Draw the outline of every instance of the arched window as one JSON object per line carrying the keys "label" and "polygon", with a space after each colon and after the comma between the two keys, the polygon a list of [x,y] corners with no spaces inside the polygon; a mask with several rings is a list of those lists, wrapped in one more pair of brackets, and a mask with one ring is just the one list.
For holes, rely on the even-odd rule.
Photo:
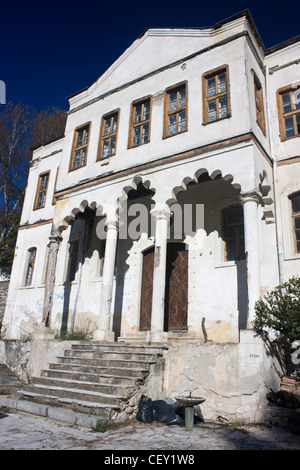
{"label": "arched window", "polygon": [[33,247],[29,249],[28,250],[27,255],[27,259],[25,277],[24,286],[30,286],[32,283],[33,274],[36,256],[36,249],[37,248]]}
{"label": "arched window", "polygon": [[291,213],[293,230],[294,238],[294,245],[295,253],[300,253],[300,192],[294,194],[289,197],[291,201]]}

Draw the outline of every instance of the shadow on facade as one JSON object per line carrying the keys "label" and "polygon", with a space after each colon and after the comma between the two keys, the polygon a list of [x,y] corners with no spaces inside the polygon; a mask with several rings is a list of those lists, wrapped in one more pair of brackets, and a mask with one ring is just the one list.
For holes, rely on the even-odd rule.
{"label": "shadow on facade", "polygon": [[[174,231],[174,219],[171,218],[168,245],[175,243],[186,244],[186,251],[188,248],[187,239],[193,240],[193,237],[202,231],[203,239],[203,246],[199,248],[198,262],[204,277],[197,278],[197,289],[201,289],[201,284],[205,277],[214,286],[212,295],[217,294],[222,298],[221,292],[223,287],[215,281],[215,267],[212,260],[216,258],[216,246],[212,244],[216,236],[223,241],[218,246],[225,245],[225,239],[222,212],[227,207],[241,206],[240,199],[240,190],[233,187],[230,182],[218,177],[213,179],[206,173],[202,173],[197,182],[190,182],[183,191],[177,194],[177,203],[183,208],[185,204],[193,208],[191,224],[186,224],[182,219],[182,226],[185,230],[178,236]],[[76,311],[76,295],[74,300],[75,291],[78,286],[79,271],[84,264],[86,259],[91,257],[95,249],[100,250],[100,242],[95,235],[96,219],[96,211],[86,207],[84,212],[78,214],[72,224],[68,241],[69,247],[69,253],[64,286],[64,295],[61,334],[65,334],[72,323],[72,312]],[[117,339],[121,334],[122,316],[127,307],[129,296],[134,296],[136,305],[138,304],[139,292],[125,292],[126,280],[128,276],[136,275],[132,269],[130,255],[134,245],[139,240],[123,236],[118,239],[115,273],[114,310],[112,329]],[[122,224],[124,218],[127,222],[127,227],[137,218],[138,214],[131,215],[130,208],[135,204],[145,205],[149,218],[147,228],[143,236],[147,240],[154,236],[150,212],[155,205],[153,197],[155,193],[141,182],[135,188],[128,191],[127,198],[119,207],[119,219]],[[238,320],[239,330],[247,328],[248,297],[247,286],[247,272],[245,256],[240,259],[231,258],[236,267],[236,304],[239,316]],[[237,241],[238,233],[243,233],[243,220],[239,220],[239,229],[233,222],[230,227],[232,233],[228,239],[232,245],[243,244],[243,238]],[[194,210],[197,204],[204,206],[204,219],[199,221]],[[168,280],[172,275],[172,266],[167,267],[166,299],[169,287]],[[202,310],[201,301],[198,310],[200,317],[207,316]],[[189,278],[190,265],[185,275]],[[141,290],[141,282],[137,289]],[[222,258],[225,251],[219,255]],[[165,331],[167,329],[165,320]]]}
{"label": "shadow on facade", "polygon": [[[84,212],[76,215],[75,219],[72,223],[68,243],[68,259],[66,269],[64,287],[64,294],[62,320],[60,333],[64,336],[67,332],[68,328],[72,330],[74,324],[81,278],[81,271],[84,265],[86,259],[91,257],[93,252],[91,244],[93,235],[95,216],[96,211],[89,208],[86,208]],[[78,288],[78,292],[75,296],[75,300],[73,305],[71,305],[71,296]],[[70,313],[74,318],[70,317]]]}

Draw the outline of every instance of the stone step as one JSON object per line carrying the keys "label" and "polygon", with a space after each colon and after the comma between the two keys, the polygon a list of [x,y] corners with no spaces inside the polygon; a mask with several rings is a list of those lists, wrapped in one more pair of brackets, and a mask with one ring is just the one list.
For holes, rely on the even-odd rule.
{"label": "stone step", "polygon": [[71,371],[79,372],[95,374],[100,375],[110,375],[118,377],[130,377],[138,379],[143,379],[147,375],[148,371],[144,369],[136,368],[117,368],[106,366],[101,366],[93,365],[82,363],[81,364],[64,362],[65,363],[51,363],[49,366],[49,371],[53,370],[61,370],[67,372],[73,372]]}
{"label": "stone step", "polygon": [[13,394],[16,389],[20,387],[24,383],[8,366],[4,364],[0,364],[0,395],[9,395]]}
{"label": "stone step", "polygon": [[85,349],[81,348],[77,349],[66,350],[64,354],[65,357],[70,357],[93,358],[98,358],[108,360],[123,360],[142,361],[151,363],[156,362],[157,358],[157,354],[149,353],[145,352],[127,351],[105,351],[98,349]]}
{"label": "stone step", "polygon": [[105,344],[96,342],[82,342],[78,343],[72,343],[72,349],[75,350],[96,350],[94,351],[100,350],[106,352],[134,352],[139,353],[158,354],[162,354],[164,349],[167,349],[161,345],[158,346],[154,345],[149,346],[147,345],[136,345],[128,344],[123,342],[117,343],[109,343]]}
{"label": "stone step", "polygon": [[80,364],[111,367],[114,368],[123,368],[128,369],[133,368],[148,371],[150,364],[157,362],[153,359],[149,360],[150,361],[145,360],[117,359],[109,359],[97,358],[81,357],[63,356],[59,356],[58,359],[61,363],[76,364],[76,363]]}
{"label": "stone step", "polygon": [[80,426],[95,429],[100,425],[105,426],[109,417],[106,409],[98,407],[98,415],[89,413],[96,410],[88,407],[85,409],[91,411],[82,412],[74,411],[72,408],[80,407],[80,404],[72,403],[57,404],[53,399],[48,401],[52,403],[38,403],[38,397],[34,397],[33,393],[31,397],[28,395],[26,400],[18,400],[15,398],[0,396],[0,405],[10,409],[15,409],[18,411],[62,422],[66,424]]}
{"label": "stone step", "polygon": [[[63,397],[60,395],[51,394],[53,395],[42,394],[32,390],[20,390],[20,395],[23,399],[32,401],[32,402],[37,404],[53,406],[58,407],[62,407],[61,412],[63,414],[65,408],[82,413],[104,418],[105,421],[109,420],[113,412],[118,412],[120,408],[116,403],[116,405],[112,404],[108,405],[104,403],[98,402],[86,401],[78,398],[68,397]],[[34,409],[28,411],[33,414],[35,413]],[[18,400],[18,402],[23,401],[24,404],[24,400]]]}
{"label": "stone step", "polygon": [[110,384],[118,384],[129,385],[137,383],[142,381],[144,377],[137,377],[107,374],[100,374],[96,372],[92,372],[76,370],[67,370],[62,368],[61,370],[53,368],[41,371],[41,377],[62,378],[68,380],[77,380],[91,382]]}
{"label": "stone step", "polygon": [[43,385],[43,386],[60,387],[67,389],[75,388],[80,389],[81,393],[83,393],[86,391],[91,391],[99,394],[103,393],[116,396],[127,397],[129,392],[134,390],[134,383],[130,385],[118,384],[108,384],[104,383],[87,381],[72,379],[45,377],[35,377],[32,383],[34,386],[38,386]]}
{"label": "stone step", "polygon": [[36,384],[31,384],[23,387],[18,393],[24,394],[24,391],[28,392],[37,393],[41,395],[52,396],[58,396],[64,399],[77,399],[82,401],[89,402],[100,403],[104,405],[117,405],[126,397],[109,394],[101,392],[96,392],[92,390],[86,390],[79,388],[65,387],[56,385]]}
{"label": "stone step", "polygon": [[40,377],[34,377],[31,383],[23,387],[18,393],[19,398],[48,406],[62,406],[78,412],[99,416],[109,419],[116,416],[120,411],[124,412],[130,397],[134,395],[149,373],[151,365],[156,363],[163,354],[163,348],[159,346],[149,347],[145,345],[130,345],[117,343],[74,342],[62,355],[57,357],[57,362],[49,365],[48,369],[42,371]]}

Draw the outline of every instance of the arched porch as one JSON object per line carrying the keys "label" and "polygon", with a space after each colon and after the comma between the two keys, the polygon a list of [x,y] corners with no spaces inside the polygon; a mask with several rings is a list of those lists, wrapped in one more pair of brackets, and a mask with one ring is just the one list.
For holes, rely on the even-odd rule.
{"label": "arched porch", "polygon": [[[82,296],[81,310],[93,318],[94,339],[112,341],[119,338],[136,341],[164,341],[177,336],[196,338],[200,341],[238,342],[240,330],[251,327],[254,304],[261,294],[258,216],[258,206],[263,203],[263,196],[259,189],[246,193],[233,175],[219,170],[211,171],[204,167],[183,178],[175,185],[174,173],[168,185],[168,171],[161,172],[161,177],[150,178],[138,175],[123,186],[120,197],[120,185],[111,188],[110,208],[95,202],[99,197],[90,202],[84,200],[54,227],[59,237],[87,213],[93,214],[91,242],[102,246],[102,273],[97,292],[90,286]],[[98,305],[90,299],[98,297]],[[68,308],[67,323],[71,321]],[[177,287],[172,284],[172,279],[177,281]],[[77,273],[81,267],[78,261]]]}

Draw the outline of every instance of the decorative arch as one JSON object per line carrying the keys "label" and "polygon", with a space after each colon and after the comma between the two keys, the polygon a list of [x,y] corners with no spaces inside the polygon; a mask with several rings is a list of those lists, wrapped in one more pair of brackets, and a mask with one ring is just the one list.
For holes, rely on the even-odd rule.
{"label": "decorative arch", "polygon": [[225,181],[231,183],[234,188],[240,190],[242,185],[234,181],[234,176],[231,174],[227,174],[223,175],[221,170],[217,169],[210,173],[207,168],[200,168],[195,172],[193,176],[184,177],[179,185],[174,187],[172,191],[171,198],[167,199],[166,204],[170,206],[177,202],[177,198],[180,192],[187,190],[189,183],[193,182],[198,183],[199,179],[202,175],[207,173],[211,179],[217,179],[221,178]]}
{"label": "decorative arch", "polygon": [[67,229],[70,224],[74,221],[77,215],[77,214],[82,213],[88,208],[92,209],[93,210],[97,210],[97,215],[105,215],[104,212],[103,206],[99,204],[95,201],[90,202],[90,203],[85,199],[76,207],[75,207],[60,221],[54,224],[54,229],[57,234],[61,236],[62,232]]}
{"label": "decorative arch", "polygon": [[122,188],[122,192],[121,196],[118,197],[116,205],[116,213],[115,211],[116,218],[120,221],[122,221],[122,214],[125,208],[125,202],[127,201],[129,193],[132,190],[137,190],[139,185],[142,183],[143,186],[150,191],[152,191],[154,195],[156,192],[155,188],[152,187],[151,184],[150,180],[146,179],[141,175],[136,175],[131,181],[131,182]]}
{"label": "decorative arch", "polygon": [[131,181],[131,182],[122,188],[122,192],[121,196],[117,199],[117,213],[119,213],[122,205],[124,201],[128,199],[128,193],[132,190],[137,190],[139,184],[142,183],[146,188],[155,193],[155,188],[151,187],[151,184],[150,180],[146,179],[141,175],[136,175]]}

